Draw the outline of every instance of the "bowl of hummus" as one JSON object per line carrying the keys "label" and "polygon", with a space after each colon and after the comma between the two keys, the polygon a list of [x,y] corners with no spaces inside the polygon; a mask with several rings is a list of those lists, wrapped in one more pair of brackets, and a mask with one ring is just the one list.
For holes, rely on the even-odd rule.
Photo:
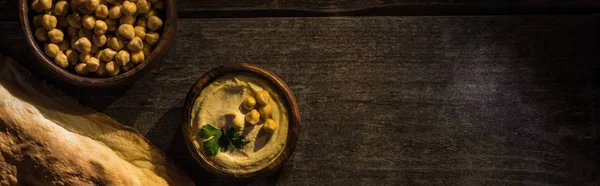
{"label": "bowl of hummus", "polygon": [[248,179],[265,176],[276,171],[291,156],[296,145],[300,129],[300,116],[296,100],[290,88],[274,73],[266,69],[246,63],[238,63],[221,66],[211,70],[199,78],[189,91],[185,101],[183,133],[188,149],[192,156],[201,167],[219,177],[233,179]]}

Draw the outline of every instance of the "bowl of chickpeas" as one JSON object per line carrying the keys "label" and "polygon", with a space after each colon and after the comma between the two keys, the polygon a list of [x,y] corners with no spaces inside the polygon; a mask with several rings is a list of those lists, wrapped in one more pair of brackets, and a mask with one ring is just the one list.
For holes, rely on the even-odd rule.
{"label": "bowl of chickpeas", "polygon": [[141,77],[159,65],[171,44],[176,28],[177,15],[175,0],[20,0],[19,4],[20,18],[22,29],[25,33],[27,42],[36,58],[41,64],[55,78],[75,86],[93,88],[110,88],[131,84]]}

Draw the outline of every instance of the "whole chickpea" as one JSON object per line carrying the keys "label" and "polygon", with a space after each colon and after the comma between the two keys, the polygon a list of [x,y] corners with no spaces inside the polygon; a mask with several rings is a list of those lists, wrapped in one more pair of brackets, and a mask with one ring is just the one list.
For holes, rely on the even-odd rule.
{"label": "whole chickpea", "polygon": [[155,16],[159,17],[160,13],[156,10],[157,9],[151,8],[148,12],[144,14],[144,17],[147,18],[154,16]]}
{"label": "whole chickpea", "polygon": [[75,44],[78,51],[82,53],[89,53],[91,50],[92,45],[88,38],[84,37],[82,37],[78,39]]}
{"label": "whole chickpea", "polygon": [[104,20],[107,25],[107,30],[112,32],[115,31],[116,31],[117,27],[117,21],[113,19],[106,19]]}
{"label": "whole chickpea", "polygon": [[152,5],[157,9],[160,9],[158,10],[164,9],[164,1],[162,0],[160,0],[156,2]]}
{"label": "whole chickpea", "polygon": [[135,36],[141,38],[139,39],[145,40],[146,34],[146,28],[141,26],[135,26],[134,29]]}
{"label": "whole chickpea", "polygon": [[38,13],[42,12],[43,10],[42,6],[39,1],[40,0],[33,0],[31,6],[34,11]]}
{"label": "whole chickpea", "polygon": [[108,39],[108,43],[107,43],[110,48],[114,50],[121,50],[124,46],[124,40],[122,38],[118,37],[112,37]]}
{"label": "whole chickpea", "polygon": [[59,46],[53,43],[50,43],[45,45],[45,53],[48,57],[53,58],[55,58],[58,52],[60,52],[60,50]]}
{"label": "whole chickpea", "polygon": [[232,121],[232,123],[235,129],[237,129],[239,131],[243,130],[245,122],[245,119],[243,115],[238,115],[236,114]]}
{"label": "whole chickpea", "polygon": [[68,5],[67,1],[61,1],[57,2],[54,9],[54,13],[59,16],[63,16],[67,15],[67,14],[69,10],[69,3]]}
{"label": "whole chickpea", "polygon": [[137,13],[141,13],[142,14],[146,13],[150,10],[151,4],[145,0],[137,0],[136,4],[137,8]]}
{"label": "whole chickpea", "polygon": [[161,28],[163,24],[163,22],[159,17],[155,16],[152,16],[148,18],[148,22],[147,25],[149,29],[155,31]]}
{"label": "whole chickpea", "polygon": [[131,61],[133,64],[137,64],[142,63],[145,59],[145,57],[142,51],[137,51],[139,52],[133,52],[129,55],[131,55]]}
{"label": "whole chickpea", "polygon": [[87,37],[88,39],[92,37],[93,34],[91,30],[89,30],[82,28],[83,29],[79,29],[78,33],[78,37]]}
{"label": "whole chickpea", "polygon": [[260,119],[260,114],[254,109],[252,110],[246,114],[245,119],[246,122],[250,124],[254,125],[258,123]]}
{"label": "whole chickpea", "polygon": [[130,59],[130,54],[126,50],[122,50],[118,52],[115,57],[115,60],[118,65],[123,66],[129,63]]}
{"label": "whole chickpea", "polygon": [[89,53],[80,53],[79,56],[79,61],[83,63],[85,63],[90,57],[94,57]]}
{"label": "whole chickpea", "polygon": [[121,68],[123,72],[127,72],[136,67],[135,66],[133,63],[128,63],[128,64],[121,66]]}
{"label": "whole chickpea", "polygon": [[64,51],[70,48],[69,42],[65,40],[62,41],[56,44],[59,46],[60,51]]}
{"label": "whole chickpea", "polygon": [[87,64],[85,63],[79,63],[75,65],[74,69],[76,73],[81,75],[85,76],[89,74],[89,71],[87,69]]}
{"label": "whole chickpea", "polygon": [[112,19],[119,19],[122,15],[121,7],[123,6],[120,5],[116,5],[112,7],[111,7],[109,11],[109,17]]}
{"label": "whole chickpea", "polygon": [[48,32],[48,34],[49,38],[52,43],[58,43],[63,41],[64,37],[64,33],[59,29],[53,29]]}
{"label": "whole chickpea", "polygon": [[254,97],[250,96],[249,96],[245,98],[243,102],[243,105],[242,105],[244,109],[248,110],[252,110],[255,106],[256,105],[256,101]]}
{"label": "whole chickpea", "polygon": [[81,28],[81,20],[82,18],[80,14],[76,12],[74,12],[66,17],[68,21],[70,26],[76,28]]}
{"label": "whole chickpea", "polygon": [[269,93],[267,91],[263,90],[258,92],[257,93],[256,97],[257,99],[257,103],[259,103],[261,105],[267,105],[271,98],[270,97]]}
{"label": "whole chickpea", "polygon": [[54,16],[48,14],[44,14],[42,18],[42,26],[47,30],[51,30],[55,28],[56,28],[57,24],[57,18]]}
{"label": "whole chickpea", "polygon": [[43,42],[48,40],[48,37],[46,29],[45,29],[41,27],[40,28],[36,28],[36,30],[34,32],[35,37],[38,41]]}
{"label": "whole chickpea", "polygon": [[103,77],[107,75],[106,67],[106,63],[101,62],[97,71],[96,72],[97,75],[101,77]]}
{"label": "whole chickpea", "polygon": [[90,30],[94,28],[96,20],[94,16],[88,15],[84,15],[82,21],[82,26],[86,29]]}
{"label": "whole chickpea", "polygon": [[119,23],[122,24],[128,24],[133,25],[135,23],[136,19],[136,17],[132,15],[128,15],[130,16],[123,16],[119,19]]}
{"label": "whole chickpea", "polygon": [[137,12],[137,8],[136,4],[128,1],[124,1],[122,5],[121,12],[125,15],[132,15]]}
{"label": "whole chickpea", "polygon": [[147,18],[143,17],[140,16],[136,21],[135,26],[137,26],[135,27],[140,26],[145,28],[147,25]]}
{"label": "whole chickpea", "polygon": [[95,15],[100,18],[104,19],[108,17],[109,13],[109,11],[108,7],[104,4],[100,4],[96,9],[95,11]]}
{"label": "whole chickpea", "polygon": [[259,113],[263,119],[269,119],[271,117],[272,113],[272,108],[271,106],[267,104],[268,105],[262,106],[264,107],[259,108]]}
{"label": "whole chickpea", "polygon": [[133,39],[135,37],[135,33],[134,28],[132,25],[127,24],[123,24],[118,27],[117,32],[118,34],[126,39]]}
{"label": "whole chickpea", "polygon": [[267,119],[263,125],[262,129],[263,128],[266,132],[272,133],[276,131],[275,130],[278,128],[278,124],[275,121],[271,119]]}
{"label": "whole chickpea", "polygon": [[87,10],[91,11],[95,11],[96,9],[100,4],[99,0],[87,0],[85,4],[84,4],[87,9]]}
{"label": "whole chickpea", "polygon": [[108,29],[107,23],[102,20],[96,20],[95,22],[94,29],[94,33],[98,35],[101,35],[106,33]]}
{"label": "whole chickpea", "polygon": [[146,58],[151,54],[152,50],[152,49],[151,45],[145,42],[144,43],[144,47],[143,45],[142,51],[146,57]]}
{"label": "whole chickpea", "polygon": [[106,67],[107,74],[110,76],[117,76],[119,74],[120,70],[119,66],[117,66],[117,64],[113,61],[107,63],[105,69]]}
{"label": "whole chickpea", "polygon": [[39,4],[41,8],[45,10],[53,8],[52,7],[52,0],[39,0]]}
{"label": "whole chickpea", "polygon": [[[128,49],[133,52],[137,52],[141,51],[143,47],[143,43],[142,39],[138,37],[134,37],[127,45]],[[143,53],[142,51],[142,55],[143,57]]]}
{"label": "whole chickpea", "polygon": [[95,57],[91,57],[87,59],[86,63],[86,67],[89,72],[96,72],[98,69],[100,65],[100,61],[96,58]]}
{"label": "whole chickpea", "polygon": [[101,59],[103,61],[110,62],[108,61],[113,61],[115,60],[115,56],[117,53],[117,52],[109,48],[105,48],[102,52]]}
{"label": "whole chickpea", "polygon": [[79,54],[76,50],[68,49],[65,51],[65,55],[66,55],[69,62],[69,63],[73,65],[77,63],[78,61]]}
{"label": "whole chickpea", "polygon": [[107,37],[104,35],[96,35],[95,33],[92,37],[92,40],[94,44],[95,45],[99,47],[103,47],[106,43],[107,41]]}
{"label": "whole chickpea", "polygon": [[56,64],[62,68],[65,68],[69,66],[69,64],[67,56],[61,51],[59,51],[56,55],[54,59],[55,64]]}
{"label": "whole chickpea", "polygon": [[157,44],[159,40],[159,34],[156,32],[153,31],[146,33],[146,42],[153,46]]}

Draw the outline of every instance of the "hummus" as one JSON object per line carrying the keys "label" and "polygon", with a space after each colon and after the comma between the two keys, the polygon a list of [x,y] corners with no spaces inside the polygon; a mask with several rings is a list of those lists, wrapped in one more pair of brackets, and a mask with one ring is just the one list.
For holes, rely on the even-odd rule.
{"label": "hummus", "polygon": [[285,104],[275,89],[270,84],[258,77],[251,74],[241,73],[231,73],[223,76],[217,79],[204,88],[201,93],[196,99],[192,109],[190,137],[193,141],[194,146],[199,153],[204,153],[202,145],[202,139],[197,138],[198,133],[204,125],[209,124],[216,128],[221,129],[225,131],[233,126],[232,121],[234,117],[239,116],[243,117],[246,112],[243,108],[242,103],[247,96],[251,96],[255,97],[257,92],[264,90],[268,91],[272,100],[268,103],[272,108],[272,119],[279,125],[273,133],[269,133],[262,129],[263,119],[257,125],[245,124],[241,134],[250,142],[239,149],[230,144],[225,152],[221,152],[214,156],[203,156],[215,167],[229,173],[240,174],[254,172],[266,167],[276,160],[278,156],[282,153],[286,144],[288,133],[288,111]]}

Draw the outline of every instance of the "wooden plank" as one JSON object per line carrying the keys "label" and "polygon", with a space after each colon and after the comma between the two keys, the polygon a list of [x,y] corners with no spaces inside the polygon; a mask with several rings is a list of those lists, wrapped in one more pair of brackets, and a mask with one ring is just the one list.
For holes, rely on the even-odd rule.
{"label": "wooden plank", "polygon": [[[366,184],[371,185],[485,185],[489,184],[502,185],[592,185],[599,184],[598,163],[594,159],[600,149],[597,124],[598,110],[598,29],[596,16],[486,16],[480,17],[440,16],[434,17],[368,17],[225,19],[180,19],[175,47],[171,48],[162,66],[132,86],[99,98],[82,93],[80,89],[62,86],[68,93],[123,123],[134,127],[183,165],[201,183],[207,181],[187,158],[179,130],[182,102],[189,88],[197,78],[210,69],[223,64],[246,61],[269,68],[281,76],[295,92],[301,111],[303,130],[295,153],[278,175],[259,180],[257,184],[274,183],[289,185],[325,184],[346,185]],[[0,40],[19,41],[18,23],[11,22],[0,27]],[[1,51],[27,63],[27,54],[20,45],[1,44]]]}

